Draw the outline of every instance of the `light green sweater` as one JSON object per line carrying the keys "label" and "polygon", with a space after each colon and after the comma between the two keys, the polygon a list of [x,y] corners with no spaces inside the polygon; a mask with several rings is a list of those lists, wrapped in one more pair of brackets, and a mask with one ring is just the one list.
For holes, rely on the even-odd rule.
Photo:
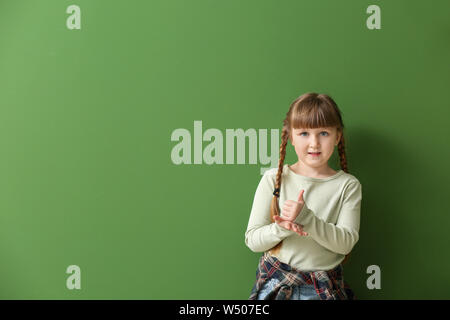
{"label": "light green sweater", "polygon": [[294,222],[304,225],[304,230],[310,235],[301,236],[270,221],[270,204],[272,200],[277,172],[276,168],[267,170],[258,185],[253,202],[248,225],[245,235],[245,244],[254,252],[263,252],[270,249],[283,240],[283,244],[279,253],[276,257],[282,262],[286,263],[302,271],[326,271],[332,269],[342,262],[345,257],[352,249],[359,239],[360,215],[360,209],[362,197],[362,186],[356,177],[341,170],[334,175],[326,178],[313,178],[300,175],[294,172],[285,164],[283,168],[282,179],[280,190],[279,207],[282,215],[281,209],[286,200],[297,200],[301,189],[305,190],[303,196],[306,203]]}

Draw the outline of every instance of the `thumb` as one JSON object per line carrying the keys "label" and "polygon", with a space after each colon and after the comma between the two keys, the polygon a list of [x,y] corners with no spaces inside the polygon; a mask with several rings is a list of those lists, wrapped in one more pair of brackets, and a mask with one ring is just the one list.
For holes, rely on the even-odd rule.
{"label": "thumb", "polygon": [[302,189],[299,194],[298,201],[299,202],[304,202],[303,196],[304,192],[304,190]]}

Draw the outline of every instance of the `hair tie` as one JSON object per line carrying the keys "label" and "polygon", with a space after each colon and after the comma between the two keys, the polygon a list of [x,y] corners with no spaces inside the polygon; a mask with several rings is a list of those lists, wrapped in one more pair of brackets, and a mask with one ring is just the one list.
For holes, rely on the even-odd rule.
{"label": "hair tie", "polygon": [[277,197],[279,197],[280,192],[280,188],[275,188],[273,194],[274,195]]}

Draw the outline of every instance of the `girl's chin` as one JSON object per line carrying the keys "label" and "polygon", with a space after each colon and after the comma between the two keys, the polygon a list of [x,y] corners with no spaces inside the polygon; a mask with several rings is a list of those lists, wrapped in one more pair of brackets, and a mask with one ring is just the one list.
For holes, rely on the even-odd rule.
{"label": "girl's chin", "polygon": [[319,167],[324,163],[326,163],[322,158],[314,159],[310,157],[306,158],[308,159],[304,159],[304,163],[313,167]]}

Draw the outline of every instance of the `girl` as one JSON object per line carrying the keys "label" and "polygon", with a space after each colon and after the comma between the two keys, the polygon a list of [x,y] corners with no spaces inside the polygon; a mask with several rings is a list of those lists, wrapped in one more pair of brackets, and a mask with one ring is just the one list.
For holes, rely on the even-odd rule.
{"label": "girl", "polygon": [[[316,299],[354,299],[354,294],[344,281],[342,264],[346,262],[350,252],[359,239],[360,215],[362,189],[359,179],[348,173],[343,132],[344,127],[340,111],[332,98],[325,94],[307,93],[298,98],[292,103],[284,121],[282,131],[279,166],[265,172],[257,188],[245,236],[246,245],[254,252],[264,252],[260,259],[255,282],[249,299],[305,300]],[[292,165],[284,164],[288,140],[293,145],[299,161]],[[341,170],[336,172],[327,165],[336,145],[338,150]]]}

